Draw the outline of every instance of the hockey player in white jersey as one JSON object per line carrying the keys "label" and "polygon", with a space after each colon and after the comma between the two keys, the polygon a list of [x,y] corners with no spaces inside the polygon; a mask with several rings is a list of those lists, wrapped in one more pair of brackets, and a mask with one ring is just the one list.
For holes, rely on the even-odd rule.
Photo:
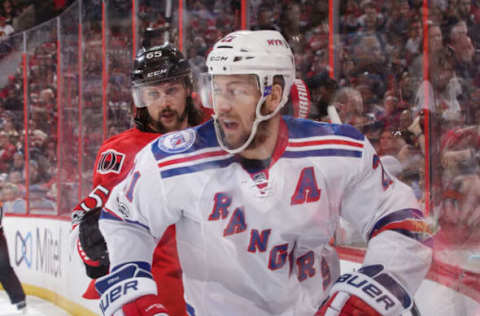
{"label": "hockey player in white jersey", "polygon": [[[95,284],[102,295],[100,305],[104,315],[142,315],[155,315],[148,311],[154,309],[169,315],[159,302],[150,306],[142,305],[142,298],[157,292],[149,271],[153,249],[167,226],[176,224],[178,250],[181,264],[188,312],[196,316],[331,315],[397,315],[412,306],[412,298],[431,263],[430,237],[412,190],[385,171],[369,140],[352,126],[328,124],[282,116],[278,112],[286,102],[295,74],[293,55],[285,39],[277,31],[238,31],[228,35],[215,44],[207,59],[208,71],[211,77],[211,99],[214,110],[213,119],[198,127],[168,134],[156,139],[139,152],[130,175],[114,189],[101,215],[100,228],[107,242],[112,270]],[[341,217],[353,223],[369,244],[361,270],[340,275],[338,257],[329,243]]]}

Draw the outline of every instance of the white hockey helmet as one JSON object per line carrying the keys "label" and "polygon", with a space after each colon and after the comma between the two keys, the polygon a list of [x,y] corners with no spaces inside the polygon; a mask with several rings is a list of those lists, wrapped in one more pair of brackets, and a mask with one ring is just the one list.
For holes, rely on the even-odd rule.
{"label": "white hockey helmet", "polygon": [[[233,149],[226,146],[221,138],[218,124],[216,114],[213,115],[217,137],[222,148],[231,153],[237,153],[243,151],[251,143],[255,136],[257,129],[259,123],[269,119],[278,113],[283,106],[287,103],[291,87],[295,78],[295,67],[293,54],[287,42],[281,34],[277,31],[265,30],[259,31],[237,31],[229,34],[217,42],[209,54],[206,63],[208,70],[209,77],[216,75],[237,75],[241,74],[256,75],[261,95],[256,107],[256,117],[249,138],[243,145],[238,148]],[[264,115],[261,113],[261,108],[267,96],[271,93],[272,89],[274,76],[281,75],[284,81],[283,94],[279,105],[274,112]],[[215,100],[210,100],[215,104]]]}

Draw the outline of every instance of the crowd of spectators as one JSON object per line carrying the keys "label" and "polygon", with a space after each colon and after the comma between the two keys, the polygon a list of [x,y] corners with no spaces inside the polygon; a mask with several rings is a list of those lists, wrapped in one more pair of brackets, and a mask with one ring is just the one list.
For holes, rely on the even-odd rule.
{"label": "crowd of spectators", "polygon": [[[306,82],[312,97],[311,119],[328,122],[327,106],[333,104],[344,123],[352,124],[368,136],[381,158],[385,168],[411,186],[422,205],[429,206],[435,227],[455,227],[465,233],[459,242],[480,240],[479,234],[473,228],[480,224],[479,128],[480,116],[480,57],[477,52],[480,44],[480,0],[429,0],[428,19],[423,18],[423,0],[340,0],[334,11],[334,30],[330,29],[328,1],[308,0],[250,0],[248,4],[247,27],[251,29],[273,29],[282,32],[292,48],[295,56],[298,77]],[[57,112],[56,40],[46,35],[46,40],[34,49],[29,60],[29,121],[30,185],[41,184],[34,189],[55,202],[56,196],[69,194],[56,187],[55,176],[59,173],[72,184],[81,180],[73,175],[77,161],[75,144],[60,153],[66,158],[61,170],[57,170]],[[132,43],[130,1],[108,1],[107,50],[108,88],[107,94],[108,137],[131,126],[132,103],[130,99],[129,76],[133,45],[139,46],[145,41],[143,29],[163,27],[169,29],[169,41],[178,45],[178,12],[174,4],[171,17],[166,16],[166,7],[151,0],[137,1],[137,43]],[[102,140],[102,48],[100,2],[91,0],[85,4],[83,69],[82,126],[61,127],[66,139],[84,135],[84,178],[89,179],[96,151]],[[205,70],[205,59],[212,44],[229,32],[241,28],[241,1],[187,0],[184,5],[183,49],[190,61],[196,79]],[[0,180],[13,202],[25,193],[23,103],[22,73],[20,67],[0,89]],[[78,119],[78,53],[75,49],[77,36],[64,36],[63,61],[63,120]],[[4,23],[13,27],[14,32],[22,30],[38,22],[38,14],[31,20],[17,18],[33,5],[36,13],[41,8],[26,1],[4,0],[0,9],[0,29]],[[334,31],[333,46],[329,47],[329,33]],[[424,29],[428,29],[428,43],[424,43]],[[329,54],[334,51],[333,70]],[[429,202],[425,193],[428,188],[431,193]],[[71,33],[75,34],[79,30],[72,28]],[[425,127],[425,115],[429,125]]]}

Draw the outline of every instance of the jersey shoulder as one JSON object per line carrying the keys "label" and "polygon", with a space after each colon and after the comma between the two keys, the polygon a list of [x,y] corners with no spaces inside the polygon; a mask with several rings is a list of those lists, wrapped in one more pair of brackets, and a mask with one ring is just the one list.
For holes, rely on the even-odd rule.
{"label": "jersey shoulder", "polygon": [[102,144],[98,152],[95,167],[95,172],[96,176],[101,175],[115,174],[119,175],[125,170],[130,168],[131,162],[137,153],[150,142],[154,139],[159,137],[160,134],[143,132],[135,128],[132,128],[109,138]]}
{"label": "jersey shoulder", "polygon": [[358,141],[362,141],[366,138],[361,132],[351,125],[345,124],[335,124],[315,121],[308,119],[301,119],[288,116],[284,116],[283,118],[288,128],[290,139],[308,138],[315,137],[329,136],[334,137],[346,138]]}
{"label": "jersey shoulder", "polygon": [[165,134],[154,141],[150,144],[148,149],[153,155],[156,161],[162,160],[169,157],[174,156],[178,157],[182,156],[195,155],[196,152],[214,150],[216,151],[221,150],[217,141],[213,124],[213,120],[209,120],[203,124],[190,128]]}
{"label": "jersey shoulder", "polygon": [[119,134],[113,136],[104,141],[100,148],[100,151],[108,149],[127,150],[131,151],[136,148],[137,151],[146,145],[154,139],[161,135],[157,133],[143,132],[135,128],[131,128]]}

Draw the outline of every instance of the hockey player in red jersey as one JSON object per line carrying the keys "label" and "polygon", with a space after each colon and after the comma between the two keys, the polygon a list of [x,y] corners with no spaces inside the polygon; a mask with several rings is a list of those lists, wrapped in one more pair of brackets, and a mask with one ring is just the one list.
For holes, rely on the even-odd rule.
{"label": "hockey player in red jersey", "polygon": [[[128,175],[137,152],[161,133],[171,132],[201,123],[202,115],[194,106],[191,97],[192,90],[191,73],[189,63],[177,49],[167,44],[146,49],[142,48],[137,54],[132,75],[132,92],[136,108],[135,127],[110,138],[103,143],[97,155],[93,179],[93,191],[74,208],[72,216],[73,230],[79,234],[76,246],[86,268],[87,274],[92,280],[109,273],[109,262],[104,239],[98,229],[98,221],[99,211],[108,198],[111,189]],[[168,309],[172,315],[186,315],[181,276],[181,269],[179,265],[175,239],[175,228],[172,224],[159,241],[153,256],[152,272],[156,281],[162,284],[158,292],[159,299]],[[99,298],[92,284],[83,296],[87,298]]]}

